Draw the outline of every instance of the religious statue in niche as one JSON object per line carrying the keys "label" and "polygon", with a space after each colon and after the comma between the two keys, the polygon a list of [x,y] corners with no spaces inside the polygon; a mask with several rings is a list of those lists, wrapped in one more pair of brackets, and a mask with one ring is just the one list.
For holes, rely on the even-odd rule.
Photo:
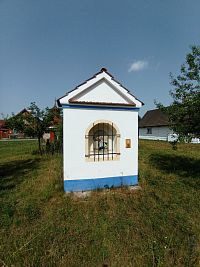
{"label": "religious statue in niche", "polygon": [[94,149],[100,153],[104,153],[107,152],[108,148],[108,135],[104,132],[106,131],[101,130],[97,130],[99,131],[96,131],[93,138],[94,142]]}

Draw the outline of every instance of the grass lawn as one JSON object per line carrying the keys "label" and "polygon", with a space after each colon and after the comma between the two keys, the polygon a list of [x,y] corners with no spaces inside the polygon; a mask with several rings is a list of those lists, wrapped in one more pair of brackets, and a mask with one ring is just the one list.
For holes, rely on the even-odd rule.
{"label": "grass lawn", "polygon": [[92,192],[91,196],[86,199],[76,199],[69,195],[63,193],[62,182],[62,158],[58,155],[40,157],[31,153],[36,147],[35,141],[19,142],[0,142],[0,243],[0,266],[78,266],[85,266],[89,267],[98,266],[167,266],[200,266],[200,145],[180,144],[177,151],[172,150],[170,145],[164,142],[140,141],[139,151],[140,167],[140,183],[142,190],[133,192],[126,188]]}

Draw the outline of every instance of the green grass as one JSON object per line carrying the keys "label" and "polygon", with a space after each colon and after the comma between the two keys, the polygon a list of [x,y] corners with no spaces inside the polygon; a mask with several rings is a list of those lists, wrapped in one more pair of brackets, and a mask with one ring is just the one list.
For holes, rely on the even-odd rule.
{"label": "green grass", "polygon": [[92,192],[91,196],[86,199],[76,199],[71,195],[64,194],[62,187],[62,160],[59,155],[45,156],[33,155],[32,151],[36,148],[36,143],[31,141],[25,142],[0,142],[0,176],[1,180],[0,187],[0,266],[88,266],[167,266],[200,266],[200,145],[180,144],[177,151],[172,150],[170,145],[163,142],[141,141],[139,149],[140,175],[140,183],[142,190],[133,192],[126,188]]}

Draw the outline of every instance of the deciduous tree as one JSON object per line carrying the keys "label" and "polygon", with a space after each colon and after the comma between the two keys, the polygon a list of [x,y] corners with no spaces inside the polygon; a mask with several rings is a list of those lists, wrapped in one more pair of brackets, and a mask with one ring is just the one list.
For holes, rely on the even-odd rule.
{"label": "deciduous tree", "polygon": [[170,94],[173,100],[172,105],[165,107],[159,103],[158,105],[163,111],[167,113],[169,120],[170,126],[174,132],[178,134],[180,140],[190,140],[194,137],[200,138],[200,46],[191,46],[191,52],[186,55],[186,59],[185,63],[181,66],[180,70],[180,74],[177,76],[170,74],[171,84],[173,88],[170,92]]}
{"label": "deciduous tree", "polygon": [[26,114],[19,113],[19,114],[11,116],[12,117],[8,118],[6,122],[9,127],[23,133],[27,136],[32,137],[37,137],[38,141],[38,145],[39,151],[42,155],[41,143],[41,139],[43,135],[48,128],[50,125],[51,127],[54,117],[54,112],[48,108],[47,108],[43,110],[38,107],[34,101],[30,105]]}

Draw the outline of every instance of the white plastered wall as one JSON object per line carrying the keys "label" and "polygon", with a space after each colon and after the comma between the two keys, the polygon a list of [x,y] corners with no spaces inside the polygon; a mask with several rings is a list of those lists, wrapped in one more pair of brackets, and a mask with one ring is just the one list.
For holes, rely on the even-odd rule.
{"label": "white plastered wall", "polygon": [[[107,73],[103,72],[93,78],[88,80],[86,83],[84,83],[78,87],[77,88],[61,98],[60,99],[60,103],[61,105],[69,103],[69,99],[73,98],[82,101],[93,101],[95,102],[99,100],[101,102],[107,102],[118,103],[124,103],[124,99],[121,98],[119,99],[116,93],[117,91],[127,99],[127,102],[131,102],[135,103],[136,107],[141,107],[143,103],[138,100],[125,89],[110,77]],[[97,88],[94,92],[90,91],[91,87],[93,89],[100,86],[103,91],[110,83],[110,88],[108,91],[108,87],[105,92],[106,98],[102,101],[102,97],[100,100],[99,97],[102,96],[102,92],[100,89],[100,96],[96,94],[98,93],[99,95],[99,89]],[[84,95],[84,89],[89,90],[88,94],[89,98],[85,94],[84,98],[79,97]],[[116,89],[116,91],[111,93],[111,87]],[[112,96],[111,98],[109,97]]]}
{"label": "white plastered wall", "polygon": [[90,87],[81,94],[81,93],[74,98],[76,100],[90,102],[98,102],[117,103],[121,103],[125,104],[130,103],[134,103],[124,95],[105,79],[101,79],[101,80],[94,84],[94,85]]}
{"label": "white plastered wall", "polygon": [[[112,177],[120,176],[137,175],[138,173],[138,111],[110,110],[74,108],[64,108],[63,110],[64,126],[63,124],[64,138],[64,179],[80,179]],[[85,137],[86,129],[94,122],[100,120],[108,120],[114,123],[119,128],[120,134],[120,159],[111,161],[102,161],[88,162],[85,157]],[[125,148],[125,139],[131,139],[131,148]]]}
{"label": "white plastered wall", "polygon": [[[157,140],[167,141],[168,139],[168,135],[173,133],[173,132],[169,127],[165,126],[162,126],[158,127],[152,127],[140,128],[139,131],[139,137],[140,139]],[[152,130],[152,134],[147,134],[147,128],[151,128]]]}

